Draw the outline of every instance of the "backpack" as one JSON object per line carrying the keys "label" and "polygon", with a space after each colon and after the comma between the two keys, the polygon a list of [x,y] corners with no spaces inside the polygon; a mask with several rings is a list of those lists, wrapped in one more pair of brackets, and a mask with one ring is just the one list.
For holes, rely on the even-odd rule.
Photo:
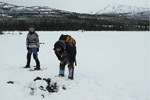
{"label": "backpack", "polygon": [[[61,44],[63,47],[65,51],[66,47],[66,43],[64,42],[66,42],[75,47],[76,49],[76,41],[69,35],[64,35],[62,34],[57,42],[61,43]],[[76,57],[75,59],[75,66],[77,66]]]}
{"label": "backpack", "polygon": [[71,43],[74,47],[76,45],[76,41],[69,35],[64,35],[62,34],[59,39],[59,40],[63,40],[64,42]]}

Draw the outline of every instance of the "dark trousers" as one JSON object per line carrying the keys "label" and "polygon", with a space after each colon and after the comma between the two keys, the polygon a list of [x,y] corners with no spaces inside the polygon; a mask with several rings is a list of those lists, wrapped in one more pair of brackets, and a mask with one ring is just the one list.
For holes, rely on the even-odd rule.
{"label": "dark trousers", "polygon": [[31,57],[31,56],[33,52],[33,57],[36,63],[36,67],[40,68],[38,67],[40,67],[40,63],[38,58],[37,49],[38,48],[29,48],[27,55],[27,65],[25,65],[30,67]]}

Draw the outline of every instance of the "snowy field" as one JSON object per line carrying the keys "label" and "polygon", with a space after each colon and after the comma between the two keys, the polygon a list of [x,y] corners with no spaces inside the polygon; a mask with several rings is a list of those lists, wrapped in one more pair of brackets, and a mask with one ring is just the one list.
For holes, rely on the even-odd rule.
{"label": "snowy field", "polygon": [[[149,85],[149,63],[150,37],[149,32],[85,32],[78,31],[74,32],[70,31],[48,32],[44,32],[38,31],[40,42],[45,43],[40,45],[39,58],[41,64],[41,68],[47,68],[46,70],[40,71],[36,71],[32,72],[27,69],[21,68],[26,65],[26,56],[27,52],[26,47],[26,38],[27,32],[20,32],[24,34],[20,35],[19,36],[19,32],[5,32],[5,35],[0,35],[0,100],[150,100]],[[58,74],[59,68],[59,62],[56,57],[53,50],[53,45],[58,39],[61,34],[69,34],[74,37],[77,42],[77,66],[75,66],[75,76],[73,81],[70,80],[66,80],[68,75],[68,69],[67,66],[65,72],[66,76],[62,78],[54,76]],[[42,85],[44,86],[48,85],[43,81],[33,81],[36,77],[47,78],[51,78],[52,82],[57,82],[58,86],[58,92],[52,93],[47,92],[49,91],[43,91],[38,88]],[[34,67],[35,63],[32,56],[31,65]],[[15,84],[8,84],[7,81],[13,81]],[[34,90],[34,93],[31,89],[31,86]],[[66,90],[61,87],[65,86]]]}

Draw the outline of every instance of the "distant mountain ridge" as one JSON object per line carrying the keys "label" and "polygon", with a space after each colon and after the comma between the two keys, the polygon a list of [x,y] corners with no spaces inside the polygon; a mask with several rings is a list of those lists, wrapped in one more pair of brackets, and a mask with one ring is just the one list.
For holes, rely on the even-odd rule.
{"label": "distant mountain ridge", "polygon": [[150,12],[150,8],[137,7],[133,6],[124,5],[116,4],[110,4],[112,5],[108,5],[102,9],[98,10],[91,11],[91,12],[89,13],[98,15],[103,14],[124,14],[125,16],[125,14],[129,16],[144,16],[142,17],[146,16],[144,17],[149,17]]}
{"label": "distant mountain ridge", "polygon": [[[55,15],[63,13],[67,13],[67,11],[60,10],[53,8],[51,8],[47,6],[41,6],[43,7],[39,6],[34,6],[28,7],[24,6],[20,6],[9,4],[2,2],[0,2],[0,13],[3,14],[10,14],[15,13],[16,14],[20,13],[27,14],[28,13],[33,14],[37,14],[38,15],[39,14],[44,15],[48,14],[46,15],[57,14]],[[70,11],[69,13],[71,13]]]}
{"label": "distant mountain ridge", "polygon": [[0,8],[3,8],[5,10],[27,10],[31,11],[39,9],[42,9],[40,10],[45,9],[43,10],[49,9],[50,10],[52,8],[45,6],[42,7],[38,6],[33,6],[29,7],[23,6],[19,6],[15,5],[2,2],[0,2]]}
{"label": "distant mountain ridge", "polygon": [[[148,17],[150,13],[150,9],[149,8],[137,7],[125,5],[114,4],[108,5],[103,8],[99,9],[97,9],[86,14],[92,14],[96,15],[105,14],[125,14],[131,16],[146,16]],[[29,7],[23,6],[19,6],[15,5],[2,2],[0,2],[0,13],[10,12],[14,11],[15,12],[26,12],[24,11],[33,12],[40,12],[55,13],[56,11],[67,12],[68,14],[68,11],[59,10],[54,8],[51,8],[47,6],[33,6]],[[78,13],[77,11],[76,13]]]}

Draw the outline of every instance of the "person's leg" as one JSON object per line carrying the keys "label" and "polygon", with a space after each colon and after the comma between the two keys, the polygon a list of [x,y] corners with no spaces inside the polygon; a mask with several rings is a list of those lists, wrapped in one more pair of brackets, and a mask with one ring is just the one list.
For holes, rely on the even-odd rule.
{"label": "person's leg", "polygon": [[30,64],[32,51],[31,47],[28,51],[27,56],[27,63],[25,67],[23,68],[30,68]]}
{"label": "person's leg", "polygon": [[65,67],[66,63],[60,63],[59,70],[59,74],[60,76],[64,76],[65,71]]}
{"label": "person's leg", "polygon": [[59,70],[59,74],[60,76],[64,76],[65,71],[65,67],[67,63],[67,58],[69,57],[66,56],[64,57],[62,57],[62,59],[60,63]]}
{"label": "person's leg", "polygon": [[68,64],[69,73],[68,78],[73,80],[74,76],[74,64],[72,63],[70,64]]}
{"label": "person's leg", "polygon": [[33,57],[36,63],[36,67],[35,70],[40,70],[40,62],[38,58],[37,49],[38,48],[32,48],[33,52]]}

